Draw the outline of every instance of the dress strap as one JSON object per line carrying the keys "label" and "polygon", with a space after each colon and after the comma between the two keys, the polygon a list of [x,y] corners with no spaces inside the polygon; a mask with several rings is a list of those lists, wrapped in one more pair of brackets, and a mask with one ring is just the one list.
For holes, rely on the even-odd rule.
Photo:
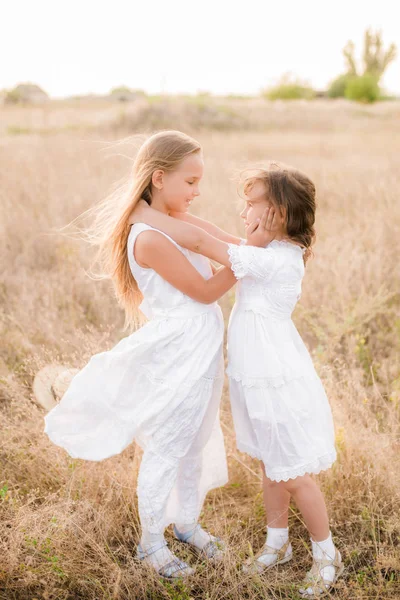
{"label": "dress strap", "polygon": [[131,227],[127,241],[128,259],[131,265],[135,265],[136,267],[140,267],[137,263],[134,256],[134,247],[136,240],[140,233],[144,231],[151,230],[156,231],[164,236],[176,247],[185,255],[187,251],[176,243],[171,237],[162,231],[152,227],[144,223],[134,223]]}

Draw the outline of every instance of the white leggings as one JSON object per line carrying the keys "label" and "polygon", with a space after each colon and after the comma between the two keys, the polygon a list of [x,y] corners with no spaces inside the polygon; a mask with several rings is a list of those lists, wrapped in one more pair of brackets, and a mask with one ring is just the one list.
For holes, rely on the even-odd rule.
{"label": "white leggings", "polygon": [[189,455],[179,461],[164,458],[150,450],[145,450],[140,467],[137,487],[139,514],[142,530],[142,539],[151,536],[163,535],[165,527],[165,516],[173,487],[176,491],[175,501],[179,504],[179,525],[185,526],[197,522],[201,509],[199,493],[199,485],[202,467],[201,454]]}
{"label": "white leggings", "polygon": [[220,429],[218,411],[222,385],[222,378],[215,380],[209,379],[206,390],[204,380],[193,388],[184,403],[158,425],[142,444],[144,450],[139,472],[137,486],[139,513],[142,529],[142,539],[163,535],[165,528],[171,523],[182,526],[194,525],[198,520],[205,495],[208,490],[225,483],[226,465],[226,458],[222,433]]}

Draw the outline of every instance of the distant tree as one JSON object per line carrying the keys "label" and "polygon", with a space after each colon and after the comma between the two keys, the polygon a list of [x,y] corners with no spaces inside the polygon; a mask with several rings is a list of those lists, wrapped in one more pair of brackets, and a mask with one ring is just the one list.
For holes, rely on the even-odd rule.
{"label": "distant tree", "polygon": [[110,92],[110,97],[115,100],[122,102],[125,102],[134,100],[141,96],[145,96],[145,91],[132,89],[126,86],[120,86],[113,88]]}
{"label": "distant tree", "polygon": [[356,63],[354,55],[355,50],[355,46],[353,42],[349,41],[346,45],[343,50],[343,55],[344,55],[347,66],[347,74],[353,75],[357,75],[357,70]]}
{"label": "distant tree", "polygon": [[380,96],[380,90],[378,82],[375,76],[368,73],[362,75],[350,76],[345,89],[345,97],[348,99],[366,103],[371,103],[377,101]]}
{"label": "distant tree", "polygon": [[31,104],[38,104],[46,102],[49,100],[49,97],[45,91],[37,85],[32,83],[22,83],[13,88],[13,89],[6,92],[5,103],[10,104],[17,104],[22,103]]}
{"label": "distant tree", "polygon": [[392,42],[386,52],[383,47],[382,34],[380,31],[374,33],[369,30],[365,31],[364,44],[364,52],[363,56],[364,68],[364,74],[369,74],[377,78],[378,82],[390,63],[396,58],[397,50],[396,45]]}
{"label": "distant tree", "polygon": [[[368,28],[364,35],[363,66],[363,75],[372,75],[379,82],[388,66],[396,58],[397,49],[394,43],[390,44],[388,49],[384,50],[381,31],[374,32]],[[343,51],[347,66],[347,72],[352,75],[358,75],[354,54],[355,48],[353,41],[349,41],[346,45]]]}
{"label": "distant tree", "polygon": [[331,82],[327,91],[328,97],[333,98],[338,98],[345,97],[345,91],[350,79],[357,76],[350,73],[345,73],[340,75]]}
{"label": "distant tree", "polygon": [[132,93],[133,90],[132,89],[126,86],[120,86],[113,88],[110,92],[110,94],[127,93]]}
{"label": "distant tree", "polygon": [[343,97],[362,101],[373,102],[379,98],[379,82],[388,66],[396,57],[397,49],[394,43],[384,50],[381,30],[374,32],[368,28],[364,35],[364,43],[362,67],[359,71],[355,57],[355,44],[350,40],[343,49],[343,53],[347,69],[345,73],[339,76],[331,82],[328,91],[328,96],[332,98]]}

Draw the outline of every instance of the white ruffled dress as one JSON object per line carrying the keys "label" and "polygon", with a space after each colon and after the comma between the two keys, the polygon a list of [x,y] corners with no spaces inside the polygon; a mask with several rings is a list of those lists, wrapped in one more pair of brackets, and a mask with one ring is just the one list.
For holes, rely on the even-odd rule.
{"label": "white ruffled dress", "polygon": [[[227,482],[227,469],[225,449],[219,419],[219,410],[223,381],[223,339],[224,325],[221,309],[217,303],[207,305],[196,302],[173,287],[152,270],[139,267],[134,257],[134,244],[139,234],[152,227],[142,224],[131,226],[127,247],[131,271],[145,297],[141,309],[150,320],[143,327],[123,339],[111,350],[94,355],[83,369],[75,376],[61,401],[45,418],[45,432],[54,443],[66,449],[72,457],[98,461],[119,453],[135,440],[144,450],[138,481],[139,508],[142,525],[157,534],[171,523],[196,521],[206,492]],[[179,247],[172,239],[166,236],[207,280],[213,274],[208,259]]]}
{"label": "white ruffled dress", "polygon": [[285,481],[309,473],[317,473],[330,467],[336,459],[333,419],[330,406],[321,381],[315,370],[310,355],[291,318],[292,313],[301,293],[301,285],[304,272],[303,249],[291,242],[274,240],[265,248],[229,245],[229,254],[234,274],[239,281],[235,305],[231,315],[228,331],[228,373],[230,384],[230,396],[238,449],[264,462],[267,477],[275,481]]}

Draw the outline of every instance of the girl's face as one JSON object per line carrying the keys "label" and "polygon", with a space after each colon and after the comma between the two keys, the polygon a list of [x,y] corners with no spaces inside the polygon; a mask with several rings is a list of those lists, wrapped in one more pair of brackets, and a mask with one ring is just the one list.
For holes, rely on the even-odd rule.
{"label": "girl's face", "polygon": [[182,212],[187,212],[193,200],[200,194],[199,187],[200,181],[202,177],[204,165],[202,156],[198,151],[186,157],[174,171],[170,172],[162,172],[162,186],[160,191],[162,196],[162,200],[169,211]]}
{"label": "girl's face", "polygon": [[260,181],[256,181],[245,196],[245,206],[240,215],[244,222],[245,228],[262,216],[266,208],[274,206],[272,202],[268,200],[267,193],[264,183]]}

